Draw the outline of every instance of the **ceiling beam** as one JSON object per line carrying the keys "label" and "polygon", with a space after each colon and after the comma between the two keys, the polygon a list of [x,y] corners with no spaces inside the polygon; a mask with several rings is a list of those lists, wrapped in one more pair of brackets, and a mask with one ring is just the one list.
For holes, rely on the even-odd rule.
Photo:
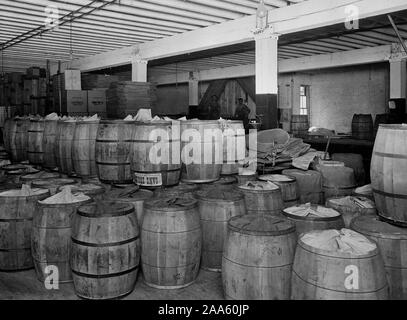
{"label": "ceiling beam", "polygon": [[[89,71],[128,64],[135,53],[139,54],[143,59],[152,60],[225,46],[252,41],[253,37],[252,31],[256,24],[256,17],[254,15],[173,36],[128,47],[97,55],[93,57],[83,58],[74,61],[72,67],[85,71]],[[317,0],[309,0],[292,6],[288,6],[269,11],[269,22],[273,25],[275,33],[282,34],[287,34],[331,25],[344,23],[347,17],[346,8],[350,5],[355,5],[359,10],[360,19],[399,11],[407,9],[407,0],[399,0],[374,1],[368,0],[339,0],[335,1]]]}
{"label": "ceiling beam", "polygon": [[[390,58],[391,52],[391,45],[380,46],[354,50],[296,58],[281,60],[279,63],[279,73],[288,73],[340,67],[367,64],[378,63],[386,61]],[[200,81],[210,81],[218,79],[225,79],[255,76],[255,64],[205,70],[200,70],[197,75]],[[154,68],[149,69],[149,81],[157,83],[159,85],[167,85],[188,82],[189,78],[189,72],[177,74],[157,75],[154,74]]]}

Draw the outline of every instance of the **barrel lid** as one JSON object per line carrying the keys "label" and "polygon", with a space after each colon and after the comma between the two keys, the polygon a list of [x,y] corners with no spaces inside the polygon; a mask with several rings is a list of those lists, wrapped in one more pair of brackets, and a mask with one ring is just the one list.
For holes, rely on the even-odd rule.
{"label": "barrel lid", "polygon": [[321,175],[321,173],[315,170],[309,170],[305,171],[297,169],[287,169],[282,172],[283,174],[288,176],[293,175],[295,177],[294,175],[299,176],[316,176],[320,177]]}
{"label": "barrel lid", "polygon": [[61,178],[62,179],[39,180],[34,181],[31,183],[35,186],[51,186],[55,185],[56,186],[61,185],[65,185],[74,184],[78,181],[76,181],[72,179],[65,179]]}
{"label": "barrel lid", "polygon": [[30,122],[45,122],[45,120],[44,119],[40,119],[36,118],[38,119],[30,119]]}
{"label": "barrel lid", "polygon": [[19,197],[17,198],[24,197],[31,197],[45,195],[49,193],[50,192],[46,189],[34,188],[32,189],[30,189],[30,193],[28,194],[22,193],[25,192],[21,189],[12,189],[1,192],[0,193],[0,197]]}
{"label": "barrel lid", "polygon": [[43,180],[48,179],[59,178],[60,176],[60,174],[55,172],[51,172],[39,171],[41,172],[27,174],[22,176],[21,179],[24,180],[36,180],[34,179]]}
{"label": "barrel lid", "polygon": [[232,190],[234,189],[228,190],[224,188],[217,187],[213,187],[215,188],[209,189],[200,190],[194,193],[194,195],[198,200],[215,202],[220,201],[233,202],[237,201],[242,200],[244,199],[244,195],[242,193],[235,191]]}
{"label": "barrel lid", "polygon": [[245,191],[269,192],[281,189],[278,186],[271,182],[259,181],[249,181],[242,185],[239,185],[238,188]]}
{"label": "barrel lid", "polygon": [[71,188],[71,192],[75,192],[93,194],[99,194],[104,192],[105,190],[105,188],[103,186],[94,184],[82,184],[80,185],[73,185],[71,186],[65,185],[61,187],[60,188],[61,191],[66,188],[69,187]]}
{"label": "barrel lid", "polygon": [[382,221],[380,219],[378,216],[361,216],[354,219],[351,224],[351,229],[352,229],[363,234],[377,237],[381,238],[401,240],[407,240],[407,229],[405,228],[398,227]]}
{"label": "barrel lid", "polygon": [[158,189],[157,190],[158,193],[175,193],[173,192],[182,193],[189,193],[197,191],[199,189],[198,185],[194,184],[182,183],[182,182],[178,185],[173,187]]}
{"label": "barrel lid", "polygon": [[144,205],[146,209],[148,209],[156,211],[171,211],[173,212],[182,211],[195,208],[198,204],[197,200],[192,199],[184,197],[177,197],[173,198],[166,198],[154,200],[150,201]]}
{"label": "barrel lid", "polygon": [[242,216],[238,216],[233,218],[229,221],[228,226],[229,230],[243,234],[265,236],[276,236],[283,235],[295,232],[295,224],[288,220],[287,219],[275,217],[267,215],[246,215]]}
{"label": "barrel lid", "polygon": [[407,130],[407,124],[379,124],[379,128],[383,128],[395,130]]}
{"label": "barrel lid", "polygon": [[109,192],[108,197],[110,199],[115,199],[119,201],[122,200],[128,200],[139,201],[146,200],[152,198],[153,194],[153,192],[148,190],[142,190],[137,186],[133,186],[133,187],[122,189],[112,190],[114,191]]}
{"label": "barrel lid", "polygon": [[281,183],[295,182],[296,180],[295,178],[287,176],[287,175],[274,174],[271,174],[267,175],[263,175],[258,178],[259,180],[264,181],[268,181],[272,182]]}
{"label": "barrel lid", "polygon": [[286,217],[297,220],[318,221],[336,221],[341,215],[339,212],[331,208],[328,208],[324,206],[312,204],[309,205],[305,204],[284,209],[282,214]]}
{"label": "barrel lid", "polygon": [[77,125],[95,124],[99,124],[101,120],[78,120],[77,123]]}
{"label": "barrel lid", "polygon": [[[6,171],[11,171],[24,170],[28,169],[28,166],[17,164],[10,164],[12,165],[7,165],[0,168]],[[38,170],[37,172],[39,172]]]}
{"label": "barrel lid", "polygon": [[96,202],[93,202],[89,204],[79,207],[77,211],[78,215],[91,218],[113,217],[117,217],[127,215],[135,212],[134,206],[128,203],[117,201],[100,201]]}

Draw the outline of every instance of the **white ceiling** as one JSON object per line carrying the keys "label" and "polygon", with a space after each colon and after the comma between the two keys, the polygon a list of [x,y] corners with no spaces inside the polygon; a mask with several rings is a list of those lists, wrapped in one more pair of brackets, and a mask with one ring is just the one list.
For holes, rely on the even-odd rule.
{"label": "white ceiling", "polygon": [[[107,0],[103,1],[81,0],[60,1],[37,0],[0,0],[0,42],[6,45],[0,60],[0,71],[8,72],[15,71],[23,71],[28,67],[35,65],[45,67],[46,59],[68,61],[71,57],[71,47],[73,58],[84,57],[111,50],[181,33],[249,15],[255,14],[258,0]],[[57,30],[46,31],[44,25],[46,17],[45,9],[50,6],[58,7],[61,24]],[[270,9],[294,4],[303,0],[264,0]],[[285,55],[290,56],[289,52]]]}

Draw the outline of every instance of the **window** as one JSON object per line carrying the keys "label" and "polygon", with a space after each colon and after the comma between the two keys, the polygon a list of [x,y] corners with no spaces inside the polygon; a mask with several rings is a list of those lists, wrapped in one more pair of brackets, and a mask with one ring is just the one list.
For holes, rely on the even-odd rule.
{"label": "window", "polygon": [[308,115],[309,113],[309,86],[303,85],[301,85],[300,88],[300,115]]}

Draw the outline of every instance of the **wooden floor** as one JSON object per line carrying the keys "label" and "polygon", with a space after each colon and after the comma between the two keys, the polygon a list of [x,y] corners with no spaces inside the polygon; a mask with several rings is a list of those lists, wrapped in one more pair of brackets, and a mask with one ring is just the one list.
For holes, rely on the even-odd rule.
{"label": "wooden floor", "polygon": [[[61,284],[59,290],[47,290],[41,282],[37,280],[34,269],[29,271],[9,273],[0,272],[0,300],[74,300],[79,299],[75,294],[73,284]],[[123,299],[127,300],[222,300],[223,296],[221,274],[217,273],[208,272],[201,270],[197,281],[192,285],[186,288],[179,290],[159,290],[151,288],[145,285],[140,274],[135,290],[131,294]]]}

